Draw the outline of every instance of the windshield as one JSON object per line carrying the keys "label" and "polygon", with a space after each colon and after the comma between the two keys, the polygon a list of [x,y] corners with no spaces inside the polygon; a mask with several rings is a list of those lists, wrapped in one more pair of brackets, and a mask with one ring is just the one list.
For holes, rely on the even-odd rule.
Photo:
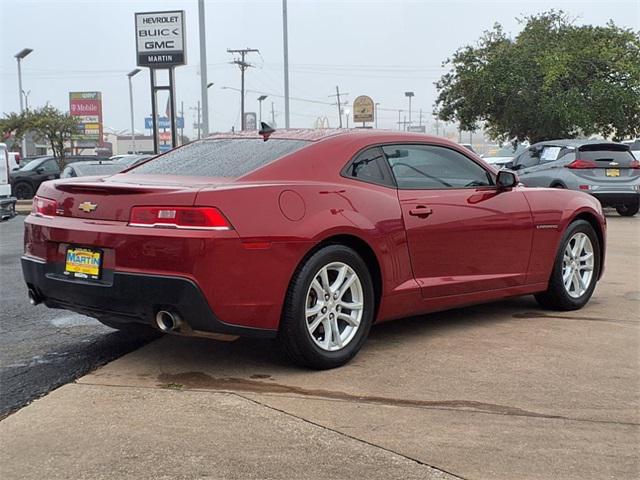
{"label": "windshield", "polygon": [[272,139],[266,142],[261,139],[256,138],[244,139],[214,139],[195,142],[181,147],[133,168],[130,172],[136,174],[159,174],[237,178],[243,175],[308,145],[309,141],[296,140]]}
{"label": "windshield", "polygon": [[527,147],[521,144],[519,144],[516,149],[512,145],[504,146],[499,149],[494,153],[489,156],[498,157],[513,157],[519,154],[524,151]]}
{"label": "windshield", "polygon": [[22,166],[21,166],[19,170],[24,171],[30,171],[36,169],[43,161],[43,159],[35,159],[30,161]]}

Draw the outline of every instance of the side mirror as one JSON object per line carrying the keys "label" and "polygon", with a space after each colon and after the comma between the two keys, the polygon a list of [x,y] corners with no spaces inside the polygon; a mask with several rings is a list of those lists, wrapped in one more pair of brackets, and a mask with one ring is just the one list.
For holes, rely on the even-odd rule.
{"label": "side mirror", "polygon": [[518,179],[517,175],[513,172],[506,170],[499,170],[496,181],[497,187],[500,191],[504,190],[508,190],[513,188],[518,185]]}
{"label": "side mirror", "polygon": [[40,167],[36,169],[36,173],[40,174],[44,172],[44,168],[42,167]]}

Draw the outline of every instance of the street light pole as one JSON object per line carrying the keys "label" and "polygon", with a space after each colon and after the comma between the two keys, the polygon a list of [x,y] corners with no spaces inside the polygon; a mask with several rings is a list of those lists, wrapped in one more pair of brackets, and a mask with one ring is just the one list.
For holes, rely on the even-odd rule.
{"label": "street light pole", "polygon": [[[22,81],[21,68],[21,62],[26,56],[30,54],[33,50],[28,48],[24,48],[14,56],[17,61],[18,78],[19,100],[20,110],[22,114],[24,112],[23,95]],[[22,139],[21,151],[21,155],[23,158],[27,156],[26,153],[26,138],[24,135]]]}
{"label": "street light pole", "polygon": [[132,147],[133,153],[137,153],[135,137],[134,122],[134,107],[133,98],[132,81],[132,77],[139,73],[141,70],[137,68],[127,74],[128,80],[129,91],[130,109],[131,133]]}
{"label": "street light pole", "polygon": [[374,106],[374,115],[375,127],[377,130],[378,126],[378,107],[380,103],[375,103]]}
{"label": "street light pole", "polygon": [[265,95],[262,95],[258,97],[259,107],[259,129],[261,129],[262,117],[262,102],[269,96]]}
{"label": "street light pole", "polygon": [[205,23],[205,11],[204,0],[198,0],[199,35],[200,65],[201,89],[202,115],[202,130],[203,136],[207,136],[209,132],[208,90],[207,67],[206,42]]}
{"label": "street light pole", "polygon": [[402,118],[401,120],[402,109],[398,110],[398,129],[401,130],[402,130]]}
{"label": "street light pole", "polygon": [[[412,113],[411,111],[412,109],[411,104],[413,95],[414,97],[414,92],[410,91],[406,91],[408,92],[405,92],[405,96],[408,97],[409,101],[409,119],[408,121],[410,126],[412,122]],[[406,130],[406,126],[405,124],[405,128]]]}
{"label": "street light pole", "polygon": [[282,6],[283,12],[283,39],[284,61],[284,81],[285,125],[286,129],[290,128],[289,92],[289,71],[288,48],[288,25],[287,4],[287,0],[283,0]]}

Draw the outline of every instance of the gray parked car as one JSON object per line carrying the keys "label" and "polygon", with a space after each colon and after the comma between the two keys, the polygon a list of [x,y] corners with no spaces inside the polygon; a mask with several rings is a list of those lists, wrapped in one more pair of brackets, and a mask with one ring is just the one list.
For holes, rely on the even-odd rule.
{"label": "gray parked car", "polygon": [[506,167],[516,171],[522,183],[530,187],[545,187],[564,188],[583,191],[597,197],[604,206],[615,207],[621,216],[633,216],[638,212],[640,203],[640,162],[634,158],[628,145],[605,141],[583,140],[555,140],[536,143],[513,159]]}

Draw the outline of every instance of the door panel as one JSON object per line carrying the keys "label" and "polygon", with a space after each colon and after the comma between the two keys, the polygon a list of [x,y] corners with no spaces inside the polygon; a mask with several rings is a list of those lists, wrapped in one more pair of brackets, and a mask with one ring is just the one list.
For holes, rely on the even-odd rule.
{"label": "door panel", "polygon": [[483,188],[411,190],[399,190],[398,193],[406,229],[414,274],[422,289],[423,296],[429,298],[470,293],[522,285],[526,278],[531,246],[533,225],[529,206],[521,190],[497,192],[496,188],[482,187]]}

